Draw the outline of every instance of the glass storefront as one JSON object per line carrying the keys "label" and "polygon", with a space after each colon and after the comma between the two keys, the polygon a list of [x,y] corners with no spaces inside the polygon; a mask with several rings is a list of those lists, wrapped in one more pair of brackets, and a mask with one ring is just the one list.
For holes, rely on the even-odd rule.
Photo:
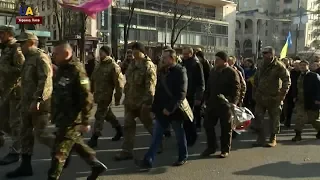
{"label": "glass storefront", "polygon": [[16,23],[16,19],[14,15],[0,15],[0,25],[9,25],[13,26],[17,29],[19,29],[19,25],[17,24]]}
{"label": "glass storefront", "polygon": [[[152,15],[142,14],[136,13],[138,14],[134,14],[131,25],[136,25],[136,28],[131,28],[129,34],[129,41],[142,41],[164,43],[170,44],[171,34],[173,24],[173,20],[169,17],[158,16]],[[177,40],[176,44],[202,45],[203,46],[213,46],[228,47],[228,26],[226,25],[209,23],[207,22],[191,22],[189,26],[183,31],[181,33]],[[124,25],[128,18],[127,12],[120,12],[120,24]],[[188,22],[185,20],[180,20],[177,25],[177,30],[185,25]],[[123,26],[120,25],[120,35],[119,39],[123,42]]]}

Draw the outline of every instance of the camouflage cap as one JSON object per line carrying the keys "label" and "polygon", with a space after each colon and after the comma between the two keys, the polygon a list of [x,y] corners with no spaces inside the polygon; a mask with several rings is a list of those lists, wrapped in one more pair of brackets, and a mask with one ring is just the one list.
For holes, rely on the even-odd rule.
{"label": "camouflage cap", "polygon": [[0,32],[14,32],[15,31],[15,27],[10,25],[1,25],[0,28]]}
{"label": "camouflage cap", "polygon": [[198,52],[202,52],[202,49],[200,48],[196,48],[195,51]]}
{"label": "camouflage cap", "polygon": [[262,53],[275,53],[275,49],[271,46],[267,46],[263,48]]}
{"label": "camouflage cap", "polygon": [[18,41],[21,42],[29,40],[38,40],[38,37],[33,33],[28,32],[24,32],[20,34],[17,38]]}

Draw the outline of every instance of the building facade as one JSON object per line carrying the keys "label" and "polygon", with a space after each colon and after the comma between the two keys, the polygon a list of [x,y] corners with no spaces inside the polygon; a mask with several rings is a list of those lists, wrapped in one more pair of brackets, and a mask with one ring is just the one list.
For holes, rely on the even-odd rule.
{"label": "building facade", "polygon": [[10,25],[15,26],[16,29],[19,29],[19,25],[16,24],[16,17],[18,13],[17,5],[15,0],[0,0],[0,25]]}
{"label": "building facade", "polygon": [[258,55],[258,40],[262,41],[263,46],[270,45],[275,47],[277,53],[279,54],[286,41],[289,31],[291,32],[293,45],[289,49],[288,53],[292,55],[307,48],[314,47],[316,43],[313,43],[319,38],[313,33],[318,28],[314,26],[314,21],[317,16],[311,13],[319,8],[315,3],[317,0],[270,0],[266,1],[262,0],[239,0],[237,17],[236,40],[236,50],[239,55],[241,54],[248,57]]}
{"label": "building facade", "polygon": [[[201,47],[206,54],[212,59],[215,51],[224,50],[233,53],[235,48],[234,44],[235,38],[235,31],[236,5],[233,1],[211,0],[206,0],[195,3],[191,3],[187,5],[183,4],[181,6],[177,7],[178,11],[183,13],[182,18],[178,21],[177,26],[174,26],[174,19],[173,17],[175,4],[168,0],[159,1],[153,0],[137,0],[135,9],[131,23],[131,28],[129,32],[129,42],[138,41],[142,42],[149,47],[163,47],[167,45],[170,46],[172,29],[176,27],[178,32],[190,19],[192,19],[186,28],[182,30],[180,35],[179,35],[175,44],[177,49],[186,46]],[[113,3],[112,12],[112,41],[113,47],[119,47],[118,53],[120,53],[124,42],[124,26],[128,20],[128,9],[129,3],[125,0],[118,0]],[[157,54],[151,54],[152,58]]]}

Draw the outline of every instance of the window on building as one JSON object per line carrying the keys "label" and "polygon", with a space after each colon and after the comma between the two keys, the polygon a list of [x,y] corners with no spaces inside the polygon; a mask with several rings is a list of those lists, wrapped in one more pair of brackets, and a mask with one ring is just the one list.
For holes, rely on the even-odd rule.
{"label": "window on building", "polygon": [[245,0],[244,3],[244,7],[246,8],[248,6],[248,2]]}
{"label": "window on building", "polygon": [[52,0],[53,8],[56,9],[57,9],[57,8],[58,2],[57,4],[56,0]]}
{"label": "window on building", "polygon": [[46,24],[46,17],[44,15],[42,18],[42,25],[45,26]]}
{"label": "window on building", "polygon": [[284,0],[284,3],[288,3],[286,4],[291,3],[292,3],[292,0]]}
{"label": "window on building", "polygon": [[201,32],[201,27],[202,23],[198,22],[191,22],[189,26],[188,27],[189,31]]}
{"label": "window on building", "polygon": [[208,39],[208,45],[211,46],[215,46],[216,44],[216,38],[211,36],[209,36]]}
{"label": "window on building", "polygon": [[42,1],[42,5],[41,3],[42,7],[42,11],[45,11],[45,1]]}
{"label": "window on building", "polygon": [[47,24],[50,25],[51,25],[51,16],[49,14],[47,17]]}
{"label": "window on building", "polygon": [[53,15],[52,18],[53,24],[56,24],[57,18],[56,20],[56,15]]}
{"label": "window on building", "polygon": [[47,10],[50,10],[51,8],[51,0],[47,0]]}
{"label": "window on building", "polygon": [[166,27],[166,22],[167,24],[168,29],[169,31],[172,27],[172,20],[173,19],[164,17],[160,16],[162,17],[157,17],[157,28],[161,28],[165,29]]}
{"label": "window on building", "polygon": [[143,26],[154,27],[155,27],[155,16],[145,15],[139,15],[140,23],[139,25]]}
{"label": "window on building", "polygon": [[206,13],[206,17],[212,19],[214,19],[216,15],[216,9],[214,8],[207,8],[205,9]]}
{"label": "window on building", "polygon": [[265,31],[265,36],[268,36],[268,30]]}
{"label": "window on building", "polygon": [[137,30],[135,29],[130,29],[129,32],[129,38],[127,39],[132,40],[137,40],[138,39]]}
{"label": "window on building", "polygon": [[203,35],[201,37],[201,45],[207,45],[208,40],[207,42],[208,37],[207,39],[208,36],[204,35]]}
{"label": "window on building", "polygon": [[57,31],[55,29],[53,32],[53,40],[57,40]]}

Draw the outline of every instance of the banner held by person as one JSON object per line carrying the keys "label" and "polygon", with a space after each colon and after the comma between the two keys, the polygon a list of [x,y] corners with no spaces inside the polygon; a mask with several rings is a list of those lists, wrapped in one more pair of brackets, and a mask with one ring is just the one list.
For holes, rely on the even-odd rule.
{"label": "banner held by person", "polygon": [[112,1],[113,0],[57,0],[57,1],[62,7],[69,8],[76,11],[80,11],[92,18],[95,18],[97,13],[98,13],[106,9],[111,5]]}

